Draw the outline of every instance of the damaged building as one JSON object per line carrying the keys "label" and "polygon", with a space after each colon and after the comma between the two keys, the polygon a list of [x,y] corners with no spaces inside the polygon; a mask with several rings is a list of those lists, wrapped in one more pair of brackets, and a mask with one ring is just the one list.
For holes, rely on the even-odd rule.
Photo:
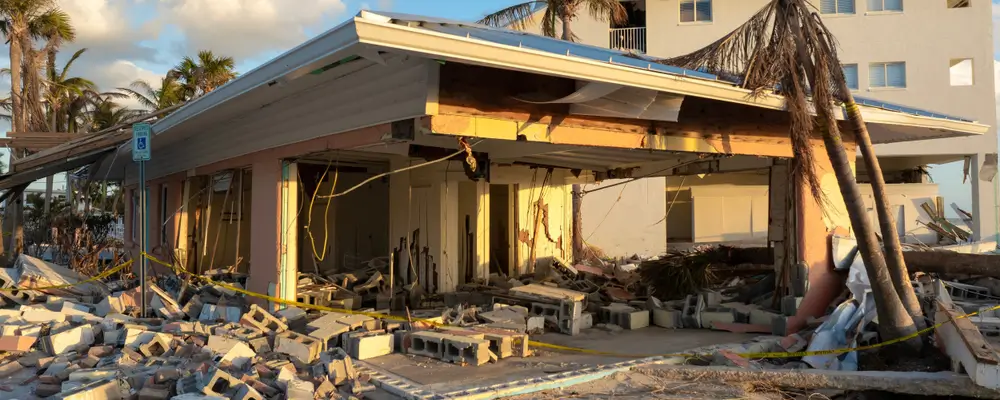
{"label": "damaged building", "polygon": [[[145,164],[146,187],[140,187],[138,166],[131,160],[128,127],[81,138],[16,161],[0,183],[9,192],[56,172],[89,167],[89,179],[123,181],[126,189],[125,244],[137,272],[144,252],[192,275],[243,275],[251,312],[285,341],[308,344],[297,358],[314,363],[328,343],[294,332],[280,311],[289,302],[351,311],[373,309],[408,313],[469,285],[485,285],[559,268],[612,280],[599,271],[577,270],[566,262],[581,259],[582,235],[574,224],[573,185],[657,175],[682,176],[751,169],[767,170],[767,197],[753,223],[765,224],[768,247],[761,263],[791,280],[789,296],[804,296],[788,321],[789,331],[824,313],[843,290],[843,280],[833,279],[832,234],[850,236],[849,218],[828,158],[818,157],[814,166],[829,204],[819,206],[803,183],[794,180],[796,167],[784,97],[769,92],[756,96],[723,77],[661,64],[643,56],[511,31],[426,17],[366,12],[281,55],[225,85],[157,118],[152,124],[152,159]],[[892,143],[983,135],[991,128],[976,121],[874,103],[860,106],[874,143]],[[530,313],[575,325],[586,313],[582,310],[592,293],[518,282],[502,299],[543,299],[550,303]],[[596,307],[618,326],[642,325],[628,312],[601,304]],[[433,334],[425,333],[410,345],[414,352],[440,353]],[[245,317],[226,315],[232,307],[211,305],[210,319],[242,324]],[[140,246],[142,209],[147,211],[149,250]],[[657,220],[651,219],[617,234],[633,238]],[[716,203],[694,219],[715,217],[729,206]],[[177,276],[168,266],[149,263],[153,275]],[[857,149],[854,138],[844,133],[844,145],[849,154]],[[375,319],[358,318],[348,330],[362,327]],[[378,337],[393,353],[392,334]],[[501,308],[494,313],[526,314]],[[140,191],[145,191],[147,204],[140,204]],[[490,359],[476,356],[475,366]]]}

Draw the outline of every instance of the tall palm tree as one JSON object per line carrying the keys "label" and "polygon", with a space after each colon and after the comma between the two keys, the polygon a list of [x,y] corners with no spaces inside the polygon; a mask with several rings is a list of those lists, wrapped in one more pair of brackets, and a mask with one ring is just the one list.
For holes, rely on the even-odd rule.
{"label": "tall palm tree", "polygon": [[185,56],[179,64],[168,73],[168,77],[175,77],[184,86],[185,99],[189,100],[212,91],[236,77],[235,62],[232,57],[222,56],[216,56],[211,50],[200,50],[195,58]]}
{"label": "tall palm tree", "polygon": [[[38,39],[57,40],[49,43],[50,52],[54,52],[59,40],[72,40],[73,34],[68,15],[59,9],[54,0],[0,0],[0,30],[8,38],[11,70],[11,107],[12,131],[21,132],[47,125],[39,96],[41,89],[38,53],[33,48],[33,40]],[[23,208],[19,202],[14,202],[13,207],[5,208],[8,214],[3,223],[5,232],[14,232],[11,243],[15,254],[21,252],[23,244],[23,226],[19,222],[16,227],[13,221],[23,221]],[[4,250],[0,241],[0,251]],[[12,160],[14,155],[10,154]]]}
{"label": "tall palm tree", "polygon": [[541,20],[541,33],[546,36],[556,37],[557,21],[562,25],[561,40],[575,41],[576,37],[572,29],[572,23],[579,14],[582,8],[586,8],[591,16],[601,21],[609,21],[616,24],[625,24],[628,19],[627,11],[619,0],[536,0],[513,5],[486,16],[478,22],[486,25],[498,27],[509,27],[520,30],[525,28],[527,24],[533,21],[535,14],[544,6],[545,10]]}
{"label": "tall palm tree", "polygon": [[[833,110],[836,99],[844,97],[845,82],[833,37],[805,0],[772,0],[746,22],[728,35],[704,48],[687,55],[662,61],[669,64],[690,68],[701,68],[724,75],[740,77],[744,87],[756,93],[778,89],[785,96],[787,106],[792,118],[791,137],[798,164],[797,176],[810,188],[813,198],[821,205],[826,204],[815,169],[811,140],[814,132],[821,135],[839,185],[852,226],[858,238],[858,247],[867,271],[876,303],[880,331],[884,339],[903,337],[917,332],[915,322],[898,295],[879,243],[866,213]],[[815,109],[816,117],[809,110],[810,95]],[[919,348],[920,340],[910,340],[909,345]],[[878,163],[873,156],[865,162]],[[905,269],[897,273],[906,274]]]}
{"label": "tall palm tree", "polygon": [[[10,51],[12,94],[11,98],[13,110],[12,117],[12,127],[14,131],[25,131],[27,127],[27,116],[25,108],[22,104],[23,98],[23,72],[24,58],[27,49],[31,47],[32,39],[44,38],[46,34],[62,37],[66,34],[69,20],[68,16],[58,8],[55,0],[0,0],[0,30],[6,37],[10,46]],[[51,24],[61,24],[57,27],[50,26]]]}

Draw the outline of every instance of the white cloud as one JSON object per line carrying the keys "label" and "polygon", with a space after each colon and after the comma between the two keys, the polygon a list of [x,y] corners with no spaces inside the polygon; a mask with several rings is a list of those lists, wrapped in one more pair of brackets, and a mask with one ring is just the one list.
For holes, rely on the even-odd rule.
{"label": "white cloud", "polygon": [[233,57],[239,60],[277,49],[291,48],[307,39],[306,29],[318,28],[344,13],[346,6],[341,0],[296,0],[293,4],[286,0],[164,0],[157,4],[157,19],[153,24],[162,27],[169,25],[177,27],[185,37],[182,47],[185,53],[191,54],[202,48]]}

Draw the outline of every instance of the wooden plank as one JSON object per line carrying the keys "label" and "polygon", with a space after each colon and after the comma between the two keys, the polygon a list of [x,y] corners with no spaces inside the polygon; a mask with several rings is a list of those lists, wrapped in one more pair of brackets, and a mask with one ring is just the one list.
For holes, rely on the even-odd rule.
{"label": "wooden plank", "polygon": [[964,370],[977,385],[990,389],[1000,389],[1000,368],[997,356],[992,348],[972,322],[966,318],[958,318],[965,313],[960,313],[947,297],[939,297],[936,302],[935,323],[945,323],[935,330],[935,336],[939,345],[952,360],[952,371],[957,372]]}

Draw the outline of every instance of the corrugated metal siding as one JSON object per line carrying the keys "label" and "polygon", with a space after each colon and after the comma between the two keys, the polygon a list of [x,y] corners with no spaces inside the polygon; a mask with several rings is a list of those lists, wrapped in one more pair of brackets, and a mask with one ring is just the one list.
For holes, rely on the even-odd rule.
{"label": "corrugated metal siding", "polygon": [[[255,113],[249,113],[227,124],[201,132],[191,138],[159,151],[147,165],[147,174],[150,179],[184,171],[196,167],[271,148],[300,142],[328,135],[397,120],[424,115],[428,85],[428,64],[431,60],[398,56],[386,59],[387,65],[372,65],[349,75],[343,76],[267,106]],[[137,175],[134,167],[130,167],[129,177]]]}

